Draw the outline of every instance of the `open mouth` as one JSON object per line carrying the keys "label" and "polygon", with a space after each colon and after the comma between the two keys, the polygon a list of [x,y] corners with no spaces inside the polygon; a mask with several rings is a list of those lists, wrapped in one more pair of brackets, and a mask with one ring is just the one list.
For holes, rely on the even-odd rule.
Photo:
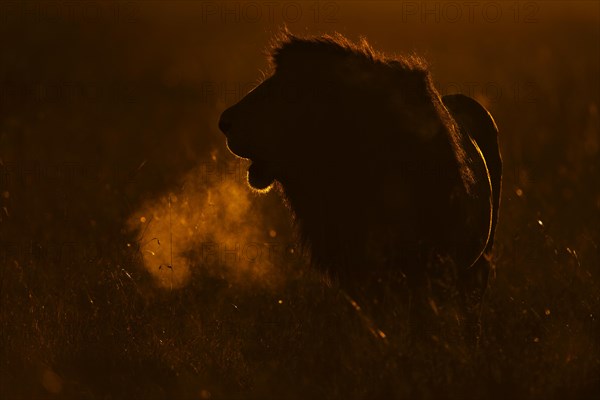
{"label": "open mouth", "polygon": [[258,159],[245,149],[234,141],[227,139],[227,146],[230,151],[237,156],[251,161],[251,164],[248,169],[247,179],[250,186],[258,190],[267,190],[273,183],[275,179],[275,175],[273,169],[269,164],[270,163]]}
{"label": "open mouth", "polygon": [[275,180],[275,175],[273,170],[268,163],[253,160],[251,165],[249,166],[247,178],[250,185],[252,187],[259,190],[266,190],[272,185]]}

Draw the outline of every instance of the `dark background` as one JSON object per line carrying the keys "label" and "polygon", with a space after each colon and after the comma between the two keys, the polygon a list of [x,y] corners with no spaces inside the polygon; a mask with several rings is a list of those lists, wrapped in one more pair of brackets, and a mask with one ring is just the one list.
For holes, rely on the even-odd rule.
{"label": "dark background", "polygon": [[[205,398],[372,398],[381,393],[407,397],[552,398],[591,398],[599,390],[600,368],[600,240],[599,5],[594,2],[385,2],[327,2],[55,1],[23,2],[0,2],[0,395],[5,399]],[[336,290],[325,286],[310,272],[295,246],[287,212],[275,193],[257,196],[245,186],[245,165],[229,153],[216,124],[221,111],[241,98],[269,68],[264,53],[272,37],[284,24],[297,35],[339,32],[356,41],[364,35],[375,48],[390,54],[416,53],[428,59],[437,88],[442,94],[461,92],[475,97],[490,110],[498,124],[505,171],[495,256],[497,268],[485,303],[483,348],[474,356],[451,344],[435,357],[411,353],[403,359],[373,340]]]}

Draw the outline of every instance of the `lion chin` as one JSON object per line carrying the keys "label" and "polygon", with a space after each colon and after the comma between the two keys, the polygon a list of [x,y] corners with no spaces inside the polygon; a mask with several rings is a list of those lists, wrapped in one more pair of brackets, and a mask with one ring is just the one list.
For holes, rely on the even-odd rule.
{"label": "lion chin", "polygon": [[269,191],[275,181],[275,177],[273,172],[271,168],[267,165],[265,163],[253,161],[248,169],[248,173],[247,177],[249,185],[253,188],[257,190],[264,191]]}

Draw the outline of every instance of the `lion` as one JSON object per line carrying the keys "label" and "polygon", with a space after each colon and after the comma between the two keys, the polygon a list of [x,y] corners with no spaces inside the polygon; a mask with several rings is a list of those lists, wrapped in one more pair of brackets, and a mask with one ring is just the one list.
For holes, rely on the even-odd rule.
{"label": "lion", "polygon": [[423,320],[424,309],[440,313],[433,282],[452,275],[451,285],[463,298],[464,324],[477,326],[481,302],[487,283],[500,199],[502,163],[498,145],[498,129],[490,113],[475,100],[460,94],[441,97],[434,86],[425,61],[417,56],[390,57],[373,49],[364,38],[357,44],[338,34],[302,38],[285,31],[279,35],[270,49],[270,62],[274,72],[237,103],[223,112],[218,127],[225,134],[229,150],[237,156],[251,160],[247,177],[250,186],[261,192],[277,186],[291,211],[300,236],[310,253],[312,264],[372,314],[377,324],[385,324],[374,315],[391,314],[383,305],[381,284],[391,287],[400,281],[409,289],[416,318]]}

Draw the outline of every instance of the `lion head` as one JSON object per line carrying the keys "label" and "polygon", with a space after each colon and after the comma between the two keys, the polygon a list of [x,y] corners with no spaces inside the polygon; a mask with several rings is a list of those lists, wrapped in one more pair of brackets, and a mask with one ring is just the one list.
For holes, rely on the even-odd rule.
{"label": "lion head", "polygon": [[[267,190],[276,182],[285,196],[315,263],[334,275],[342,277],[351,271],[354,280],[358,271],[377,271],[376,265],[403,265],[406,270],[419,259],[432,254],[452,256],[469,265],[481,254],[488,238],[490,226],[490,188],[483,159],[469,156],[475,151],[466,136],[461,136],[458,128],[434,87],[425,63],[417,57],[387,57],[373,50],[365,40],[356,44],[339,35],[303,39],[284,32],[269,52],[273,73],[240,101],[222,113],[219,124],[227,139],[227,145],[234,154],[252,161],[248,171],[248,182],[254,189]],[[465,215],[469,215],[477,229],[464,235]],[[469,244],[456,246],[457,238]],[[478,188],[479,180],[485,180],[485,187]]]}

